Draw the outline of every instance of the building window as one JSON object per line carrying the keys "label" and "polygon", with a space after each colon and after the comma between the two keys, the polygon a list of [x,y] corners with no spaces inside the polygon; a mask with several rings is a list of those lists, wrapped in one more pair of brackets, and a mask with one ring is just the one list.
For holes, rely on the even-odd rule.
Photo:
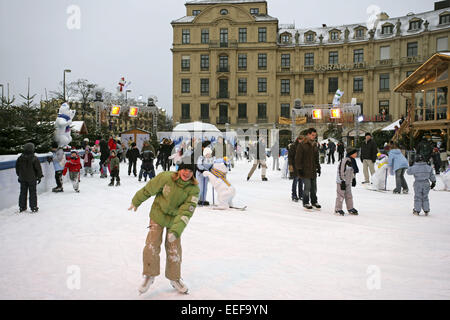
{"label": "building window", "polygon": [[416,21],[411,21],[409,24],[409,30],[419,30],[421,27],[421,22],[423,22],[418,20]]}
{"label": "building window", "polygon": [[389,100],[380,100],[379,103],[379,114],[384,115],[388,115],[389,113]]}
{"label": "building window", "polygon": [[393,32],[393,26],[391,25],[384,25],[386,26],[382,26],[382,34],[392,34]]}
{"label": "building window", "polygon": [[357,29],[355,32],[355,37],[358,38],[364,38],[365,35],[364,30],[365,29]]}
{"label": "building window", "polygon": [[189,44],[190,42],[190,30],[188,29],[183,29],[182,32],[182,44]]}
{"label": "building window", "polygon": [[408,57],[417,56],[418,54],[418,43],[416,42],[412,42],[407,44],[407,55]]}
{"label": "building window", "polygon": [[290,118],[290,105],[288,104],[281,104],[281,117],[288,118]]}
{"label": "building window", "polygon": [[314,94],[314,79],[305,79],[305,91],[304,89],[305,94]]}
{"label": "building window", "polygon": [[245,78],[239,78],[238,81],[238,94],[243,95],[247,93],[247,79]]}
{"label": "building window", "polygon": [[336,51],[333,51],[329,52],[329,64],[338,64],[338,52]]}
{"label": "building window", "polygon": [[192,13],[193,16],[196,16],[200,14],[201,12],[201,10],[193,10]]}
{"label": "building window", "polygon": [[282,54],[281,57],[281,67],[284,68],[290,68],[290,54]]}
{"label": "building window", "polygon": [[267,69],[267,54],[258,54],[258,69],[263,70]]}
{"label": "building window", "polygon": [[190,56],[182,56],[181,63],[181,67],[182,71],[190,71]]}
{"label": "building window", "polygon": [[228,10],[226,9],[221,9],[220,12],[221,15],[227,15],[228,14]]}
{"label": "building window", "polygon": [[335,93],[338,89],[338,78],[336,77],[331,77],[333,78],[329,78],[328,88],[328,92],[331,93]]}
{"label": "building window", "polygon": [[390,59],[390,46],[382,46],[384,47],[380,47],[380,60],[386,60]]}
{"label": "building window", "polygon": [[182,119],[190,119],[190,104],[182,104],[181,107],[182,107],[181,110]]}
{"label": "building window", "polygon": [[200,58],[201,70],[209,70],[209,55],[201,55]]}
{"label": "building window", "polygon": [[209,79],[200,79],[201,81],[201,95],[209,95]]}
{"label": "building window", "polygon": [[261,27],[259,28],[258,29],[258,42],[266,42],[267,40],[267,28],[265,27]]}
{"label": "building window", "polygon": [[224,55],[220,55],[222,56],[219,56],[219,72],[227,72],[229,71],[228,64],[228,56]]}
{"label": "building window", "polygon": [[281,95],[289,95],[290,93],[290,80],[288,79],[282,79],[281,82]]}
{"label": "building window", "polygon": [[354,63],[364,62],[364,49],[357,49],[355,50],[354,51]]}
{"label": "building window", "polygon": [[208,44],[209,42],[209,29],[202,29],[201,32],[201,43],[204,44]]}
{"label": "building window", "polygon": [[258,103],[258,119],[267,119],[267,104],[265,103]]}
{"label": "building window", "polygon": [[339,32],[335,31],[334,31],[330,33],[330,38],[332,41],[339,40]]}
{"label": "building window", "polygon": [[439,17],[439,24],[446,24],[450,23],[450,14],[446,14]]}
{"label": "building window", "polygon": [[355,77],[353,80],[353,92],[363,92],[363,77]]}
{"label": "building window", "polygon": [[314,40],[314,34],[312,33],[307,33],[305,36],[306,42],[313,42]]}
{"label": "building window", "polygon": [[281,42],[284,43],[290,43],[290,36],[288,34],[284,34],[282,35],[281,36]]}
{"label": "building window", "polygon": [[258,91],[259,93],[263,93],[267,92],[267,78],[258,78]]}
{"label": "building window", "polygon": [[227,47],[228,45],[228,29],[224,28],[225,29],[220,29],[220,46],[223,47]]}
{"label": "building window", "polygon": [[184,93],[190,93],[190,79],[181,79],[181,92]]}
{"label": "building window", "polygon": [[246,43],[247,41],[247,28],[239,28],[239,42],[242,43]]}
{"label": "building window", "polygon": [[390,75],[388,74],[380,74],[380,91],[389,91],[390,89],[389,81]]}
{"label": "building window", "polygon": [[208,119],[209,121],[209,104],[201,104],[201,119]]}
{"label": "building window", "polygon": [[446,51],[448,51],[448,37],[440,37],[442,38],[437,38],[437,42],[436,49],[437,47],[437,52]]}
{"label": "building window", "polygon": [[250,14],[254,15],[258,15],[259,13],[259,8],[251,8],[250,10]]}
{"label": "building window", "polygon": [[238,66],[239,70],[246,70],[247,68],[247,54],[238,54]]}
{"label": "building window", "polygon": [[239,103],[238,106],[238,118],[241,119],[246,119],[247,117],[247,104],[245,103]]}
{"label": "building window", "polygon": [[314,64],[314,53],[306,53],[305,56],[305,61],[304,65],[307,66],[313,66]]}

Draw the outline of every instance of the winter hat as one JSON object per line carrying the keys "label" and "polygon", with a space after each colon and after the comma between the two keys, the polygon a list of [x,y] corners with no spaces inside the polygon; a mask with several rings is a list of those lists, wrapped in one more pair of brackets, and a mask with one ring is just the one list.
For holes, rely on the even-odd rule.
{"label": "winter hat", "polygon": [[135,147],[136,145],[136,143],[134,142],[130,144],[132,145],[130,146]]}
{"label": "winter hat", "polygon": [[188,162],[190,162],[189,160],[185,158],[179,165],[178,167],[178,171],[185,169],[189,170],[193,172],[195,172],[195,164],[191,163]]}
{"label": "winter hat", "polygon": [[357,153],[357,149],[352,147],[348,147],[346,151],[347,151],[347,155],[349,158],[352,154]]}
{"label": "winter hat", "polygon": [[415,162],[424,162],[424,158],[423,155],[419,154],[418,153],[415,157]]}
{"label": "winter hat", "polygon": [[114,155],[116,155],[116,151],[114,149],[109,152],[114,153]]}
{"label": "winter hat", "polygon": [[206,156],[207,154],[212,155],[212,151],[211,148],[207,147],[203,150],[203,156]]}
{"label": "winter hat", "polygon": [[368,131],[365,135],[365,137],[370,136],[372,136]]}
{"label": "winter hat", "polygon": [[35,150],[35,147],[33,143],[29,142],[24,145],[24,154],[33,154]]}
{"label": "winter hat", "polygon": [[78,154],[78,152],[74,149],[72,150],[71,151],[71,155],[73,153]]}

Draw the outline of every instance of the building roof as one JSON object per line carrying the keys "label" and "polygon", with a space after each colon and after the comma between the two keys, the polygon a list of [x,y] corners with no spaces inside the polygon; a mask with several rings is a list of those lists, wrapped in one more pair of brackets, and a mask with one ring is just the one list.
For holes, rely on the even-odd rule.
{"label": "building roof", "polygon": [[443,53],[436,53],[418,68],[408,77],[399,84],[394,90],[394,92],[403,93],[408,93],[412,92],[418,86],[431,80],[436,76],[436,72],[434,72],[434,69],[438,68],[437,73],[438,75],[447,70],[450,62],[450,52]]}

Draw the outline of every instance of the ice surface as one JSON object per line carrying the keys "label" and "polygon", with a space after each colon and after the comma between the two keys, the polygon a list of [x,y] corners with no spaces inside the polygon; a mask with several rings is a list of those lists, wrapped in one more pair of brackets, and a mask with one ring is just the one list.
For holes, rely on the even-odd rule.
{"label": "ice surface", "polygon": [[[179,295],[164,276],[165,256],[164,244],[161,249],[161,274],[146,294],[139,297],[137,290],[142,280],[142,255],[149,224],[148,214],[152,203],[151,198],[135,212],[127,211],[132,197],[145,183],[127,175],[127,164],[121,164],[121,187],[108,187],[109,179],[81,177],[80,193],[76,195],[69,182],[64,184],[64,193],[46,193],[38,197],[40,211],[36,214],[16,214],[16,206],[0,211],[0,299],[275,299],[450,299],[450,192],[430,191],[431,216],[412,216],[413,200],[411,176],[406,176],[411,192],[406,195],[370,191],[360,184],[353,189],[355,205],[361,215],[340,217],[333,214],[336,190],[336,165],[323,165],[322,175],[318,180],[318,196],[323,211],[305,212],[300,203],[291,203],[291,180],[283,180],[279,171],[273,171],[269,157],[268,182],[262,182],[259,169],[247,183],[246,176],[252,165],[245,160],[238,162],[228,178],[238,191],[234,202],[236,206],[247,205],[247,211],[219,211],[204,207],[196,210],[182,236],[182,276],[190,289],[190,295]],[[393,190],[394,178],[390,175],[387,188]],[[212,194],[209,188],[208,201],[212,202]],[[361,172],[357,177],[358,183],[363,180]],[[438,179],[437,190],[443,187]]]}

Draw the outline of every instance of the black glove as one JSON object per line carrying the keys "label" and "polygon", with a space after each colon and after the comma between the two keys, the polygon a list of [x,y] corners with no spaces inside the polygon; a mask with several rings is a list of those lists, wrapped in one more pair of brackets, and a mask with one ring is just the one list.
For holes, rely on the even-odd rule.
{"label": "black glove", "polygon": [[341,190],[346,190],[346,185],[345,181],[342,181],[341,184],[340,188],[341,186]]}
{"label": "black glove", "polygon": [[320,178],[321,173],[321,169],[320,166],[317,170],[317,173]]}
{"label": "black glove", "polygon": [[37,180],[37,184],[40,184],[41,182],[41,178],[38,178]]}
{"label": "black glove", "polygon": [[431,184],[430,188],[432,189],[436,186],[436,182],[434,180]]}
{"label": "black glove", "polygon": [[356,180],[354,177],[352,181],[352,186],[355,187],[356,185]]}

